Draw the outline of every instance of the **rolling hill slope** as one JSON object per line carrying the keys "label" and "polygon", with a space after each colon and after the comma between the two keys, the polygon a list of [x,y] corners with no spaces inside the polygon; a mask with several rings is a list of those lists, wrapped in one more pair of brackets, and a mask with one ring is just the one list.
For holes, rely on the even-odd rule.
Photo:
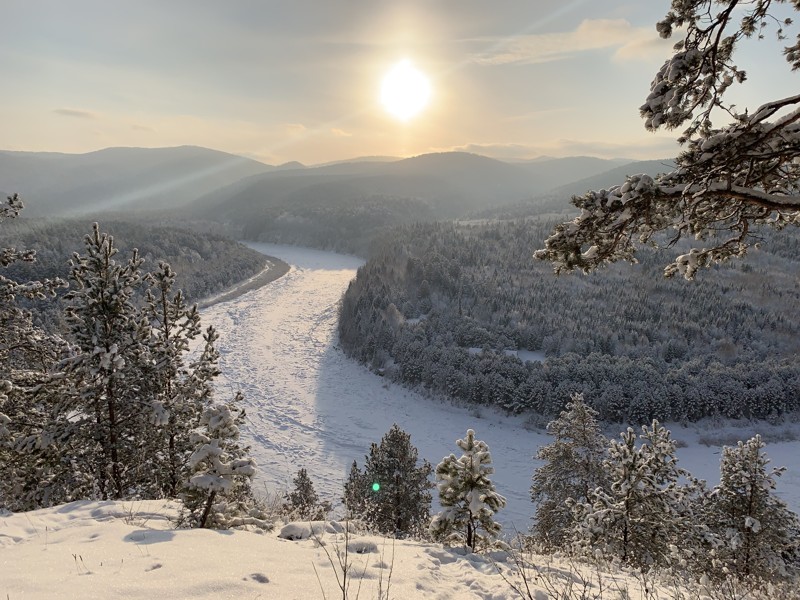
{"label": "rolling hill slope", "polygon": [[0,188],[7,193],[17,192],[26,200],[26,216],[56,216],[85,214],[113,210],[137,210],[157,208],[173,208],[183,205],[212,190],[274,168],[253,160],[205,148],[182,146],[173,148],[110,148],[84,154],[45,153],[0,151]]}

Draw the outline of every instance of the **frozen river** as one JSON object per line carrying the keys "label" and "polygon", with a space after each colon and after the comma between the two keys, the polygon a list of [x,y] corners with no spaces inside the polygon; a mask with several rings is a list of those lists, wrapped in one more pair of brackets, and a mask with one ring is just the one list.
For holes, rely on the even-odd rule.
{"label": "frozen river", "polygon": [[[244,393],[248,421],[243,433],[260,468],[255,489],[285,492],[299,468],[306,468],[321,498],[339,503],[344,482],[354,459],[362,466],[371,442],[378,442],[394,422],[409,433],[421,456],[436,465],[443,457],[457,451],[454,441],[471,428],[490,446],[496,471],[493,481],[509,503],[498,519],[522,532],[528,529],[533,508],[529,498],[530,477],[538,463],[531,459],[539,446],[550,442],[547,434],[524,427],[524,419],[504,416],[487,409],[467,409],[439,402],[391,383],[349,359],[336,346],[337,303],[362,262],[359,258],[316,250],[268,244],[250,244],[253,248],[291,264],[290,272],[275,281],[227,302],[217,304],[203,310],[203,322],[219,328],[222,372],[217,388],[220,400],[240,390]],[[719,449],[696,443],[706,428],[674,426],[672,435],[686,444],[679,452],[682,466],[712,482],[718,477]],[[792,464],[792,469],[781,481],[780,492],[796,511],[800,502],[800,482],[792,462],[800,447],[797,441],[771,445],[766,449],[776,464]],[[742,429],[742,440],[751,434]]]}

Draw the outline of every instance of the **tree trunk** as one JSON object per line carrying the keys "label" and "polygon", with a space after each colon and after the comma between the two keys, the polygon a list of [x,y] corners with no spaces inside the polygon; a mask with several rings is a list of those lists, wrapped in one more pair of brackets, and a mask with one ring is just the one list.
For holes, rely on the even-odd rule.
{"label": "tree trunk", "polygon": [[109,421],[109,442],[113,484],[115,489],[114,499],[120,499],[123,495],[123,486],[120,467],[117,434],[116,409],[113,393],[113,388],[109,385],[106,390]]}
{"label": "tree trunk", "polygon": [[214,500],[217,492],[216,490],[211,492],[208,498],[202,515],[199,524],[199,528],[205,528],[206,523]]}

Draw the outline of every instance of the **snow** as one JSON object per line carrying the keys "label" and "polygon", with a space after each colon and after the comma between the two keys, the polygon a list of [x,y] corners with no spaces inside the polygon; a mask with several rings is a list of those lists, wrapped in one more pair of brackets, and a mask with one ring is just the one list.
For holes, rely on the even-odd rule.
{"label": "snow", "polygon": [[[202,311],[204,325],[212,324],[219,330],[222,375],[217,386],[220,399],[242,389],[247,418],[241,433],[258,465],[255,489],[282,493],[291,488],[292,479],[300,468],[306,468],[320,497],[338,505],[352,460],[362,464],[372,442],[378,442],[395,422],[409,434],[421,457],[435,465],[452,452],[452,444],[471,428],[491,448],[495,472],[492,478],[498,492],[507,498],[507,506],[495,516],[506,530],[528,531],[534,509],[529,494],[532,472],[541,463],[532,459],[538,448],[552,440],[542,429],[535,429],[522,417],[509,417],[485,407],[465,408],[441,402],[394,384],[347,358],[336,346],[337,303],[363,260],[359,258],[304,248],[267,244],[251,244],[252,248],[290,263],[292,269],[280,279],[228,302],[217,304]],[[731,425],[701,423],[687,427],[668,424],[679,444],[679,465],[714,485],[719,481],[719,448],[700,444],[710,431],[722,438],[749,439],[756,431]],[[796,513],[800,508],[800,478],[794,457],[800,452],[800,441],[769,443],[766,448],[774,466],[788,465],[790,470],[779,480],[777,492]],[[535,360],[538,353],[519,351],[520,358]],[[624,427],[613,426],[606,434],[615,438]],[[793,428],[800,440],[800,424]]]}
{"label": "snow", "polygon": [[[0,517],[0,596],[9,600],[63,598],[90,600],[177,598],[208,600],[272,598],[304,600],[342,597],[335,577],[341,577],[337,554],[347,548],[352,580],[349,597],[386,598],[403,598],[510,600],[518,597],[498,572],[498,566],[509,579],[514,577],[500,552],[488,557],[410,540],[394,540],[348,532],[338,523],[288,524],[285,533],[300,533],[302,540],[282,539],[280,526],[271,532],[229,531],[173,529],[178,507],[158,501],[130,502],[96,502],[80,501],[52,508]],[[632,589],[632,600],[640,600],[639,585],[618,575],[604,582]],[[554,563],[549,567],[556,576],[574,578],[571,567]],[[532,583],[532,592],[546,593]]]}

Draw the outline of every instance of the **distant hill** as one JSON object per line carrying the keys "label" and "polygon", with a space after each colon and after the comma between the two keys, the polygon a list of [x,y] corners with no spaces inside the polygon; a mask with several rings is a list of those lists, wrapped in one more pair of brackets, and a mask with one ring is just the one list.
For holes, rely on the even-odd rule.
{"label": "distant hill", "polygon": [[552,188],[549,193],[563,194],[569,197],[582,194],[589,190],[596,190],[624,183],[626,176],[644,173],[653,176],[670,171],[676,167],[671,159],[659,159],[661,160],[639,161],[633,162],[607,170],[590,175],[586,174],[583,178]]}
{"label": "distant hill", "polygon": [[580,157],[552,158],[545,158],[516,165],[523,167],[536,178],[537,183],[540,187],[537,191],[545,191],[560,187],[576,180],[580,180],[611,171],[617,167],[632,162],[618,159],[603,159],[592,157],[578,156]]}
{"label": "distant hill", "polygon": [[276,167],[211,149],[184,146],[172,148],[111,148],[85,154],[39,153],[0,151],[0,189],[21,195],[26,204],[25,217],[94,216],[101,212],[119,219],[132,212],[150,212],[153,222],[212,229],[248,239],[310,245],[353,252],[366,252],[372,239],[385,228],[395,225],[444,219],[521,216],[569,210],[570,195],[624,180],[624,174],[665,170],[660,160],[619,166],[620,159],[609,160],[590,157],[542,158],[528,161],[506,162],[466,152],[429,153],[405,159],[377,156],[310,166],[292,160]]}
{"label": "distant hill", "polygon": [[306,167],[305,165],[297,161],[290,161],[280,165],[275,168],[278,170],[290,170],[305,169]]}
{"label": "distant hill", "polygon": [[[596,190],[622,184],[627,176],[643,173],[653,176],[670,171],[675,166],[669,159],[645,161],[635,161],[591,174],[591,172],[604,164],[592,162],[599,160],[585,157],[577,157],[568,159],[555,159],[533,163],[531,166],[547,166],[541,180],[553,181],[551,173],[561,172],[560,185],[542,193],[538,193],[530,198],[473,213],[470,217],[480,219],[509,219],[548,215],[563,215],[577,211],[570,201],[573,196],[582,194],[589,190]],[[584,175],[579,179],[573,179],[578,174]],[[615,161],[606,161],[607,164]]]}
{"label": "distant hill", "polygon": [[[188,208],[214,213],[214,206],[234,218],[237,207],[247,212],[255,207],[272,208],[304,200],[302,190],[309,189],[311,197],[323,197],[319,190],[327,185],[339,187],[346,182],[353,197],[391,196],[425,203],[439,218],[458,218],[476,210],[485,209],[527,198],[569,181],[606,171],[617,163],[608,160],[584,157],[554,159],[526,164],[511,164],[479,155],[460,152],[449,152],[423,155],[391,162],[374,160],[334,163],[322,166],[269,172],[244,180],[205,196]],[[332,196],[338,198],[340,193],[332,190]]]}
{"label": "distant hill", "polygon": [[26,202],[26,216],[50,216],[79,215],[104,211],[136,210],[156,208],[172,208],[184,205],[211,190],[226,186],[245,177],[275,169],[260,162],[214,150],[190,146],[170,148],[111,148],[84,154],[74,154],[0,151],[0,189],[18,193]]}
{"label": "distant hill", "polygon": [[401,158],[403,157],[378,155],[372,156],[362,156],[346,159],[342,159],[318,164],[314,167],[322,167],[335,165],[345,163],[374,162],[395,162],[403,159]]}
{"label": "distant hill", "polygon": [[202,219],[225,225],[229,233],[249,239],[311,245],[363,253],[381,229],[390,226],[437,219],[458,219],[518,202],[524,202],[553,187],[590,175],[595,175],[618,166],[618,161],[584,157],[561,158],[513,164],[474,154],[461,152],[425,154],[406,159],[391,161],[366,159],[311,167],[272,171],[247,178],[206,195],[182,209],[186,219]]}

